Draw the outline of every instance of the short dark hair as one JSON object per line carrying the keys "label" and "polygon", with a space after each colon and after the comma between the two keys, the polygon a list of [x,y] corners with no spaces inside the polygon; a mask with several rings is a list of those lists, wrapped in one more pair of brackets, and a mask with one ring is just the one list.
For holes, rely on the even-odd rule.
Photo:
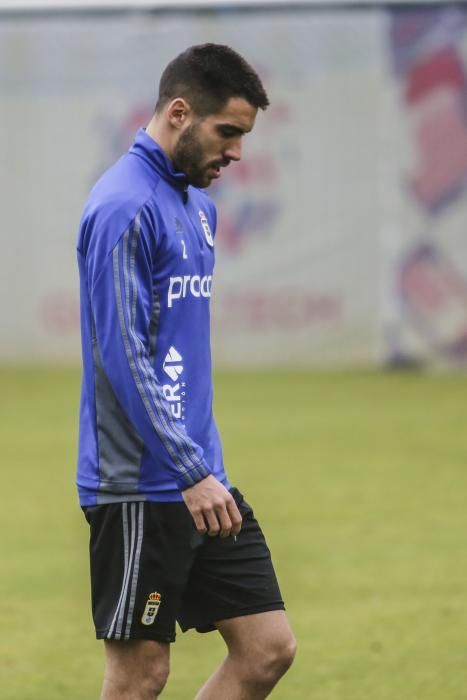
{"label": "short dark hair", "polygon": [[165,69],[160,79],[158,100],[155,108],[158,113],[167,102],[178,97],[186,99],[196,114],[201,117],[220,112],[228,100],[233,97],[241,97],[248,101],[255,108],[265,110],[269,104],[269,99],[258,75],[245,59],[228,46],[210,43],[190,47],[170,62]]}

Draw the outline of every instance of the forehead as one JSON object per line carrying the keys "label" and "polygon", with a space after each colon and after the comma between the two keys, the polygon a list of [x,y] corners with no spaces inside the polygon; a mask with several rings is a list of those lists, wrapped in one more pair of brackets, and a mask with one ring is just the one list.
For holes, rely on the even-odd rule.
{"label": "forehead", "polygon": [[245,132],[251,131],[254,124],[257,112],[257,108],[253,107],[248,101],[240,97],[231,97],[220,112],[211,115],[207,118],[216,124],[227,124],[238,128]]}

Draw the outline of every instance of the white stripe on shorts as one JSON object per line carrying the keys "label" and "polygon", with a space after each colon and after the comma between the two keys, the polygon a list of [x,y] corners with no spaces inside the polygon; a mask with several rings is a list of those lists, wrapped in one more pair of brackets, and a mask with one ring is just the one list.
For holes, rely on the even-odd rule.
{"label": "white stripe on shorts", "polygon": [[[129,596],[130,599],[125,629],[125,639],[129,639],[134,607],[143,535],[143,503],[135,502],[131,503],[122,503],[123,540],[124,558],[124,566],[122,586],[118,602],[111,625],[106,636],[107,639],[122,639],[122,632],[125,612]],[[128,515],[128,509],[130,505],[130,519]]]}

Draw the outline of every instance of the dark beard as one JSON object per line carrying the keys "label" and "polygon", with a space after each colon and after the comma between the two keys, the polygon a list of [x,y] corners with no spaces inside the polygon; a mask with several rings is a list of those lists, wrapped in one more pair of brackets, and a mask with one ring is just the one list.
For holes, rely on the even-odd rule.
{"label": "dark beard", "polygon": [[187,177],[189,183],[197,187],[206,187],[210,184],[210,180],[206,174],[206,167],[202,168],[201,165],[203,158],[203,150],[199,142],[197,135],[197,126],[194,124],[186,128],[180,137],[174,149],[172,160],[176,170],[183,172]]}

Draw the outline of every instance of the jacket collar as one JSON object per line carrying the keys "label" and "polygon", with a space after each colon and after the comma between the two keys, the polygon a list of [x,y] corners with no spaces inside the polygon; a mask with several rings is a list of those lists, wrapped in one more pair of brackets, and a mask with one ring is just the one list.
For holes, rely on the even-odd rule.
{"label": "jacket collar", "polygon": [[176,171],[172,162],[160,146],[146,133],[145,129],[141,128],[136,135],[135,141],[129,152],[138,156],[148,163],[155,172],[174,185],[181,191],[186,193],[188,188],[188,180],[185,174],[179,171]]}

